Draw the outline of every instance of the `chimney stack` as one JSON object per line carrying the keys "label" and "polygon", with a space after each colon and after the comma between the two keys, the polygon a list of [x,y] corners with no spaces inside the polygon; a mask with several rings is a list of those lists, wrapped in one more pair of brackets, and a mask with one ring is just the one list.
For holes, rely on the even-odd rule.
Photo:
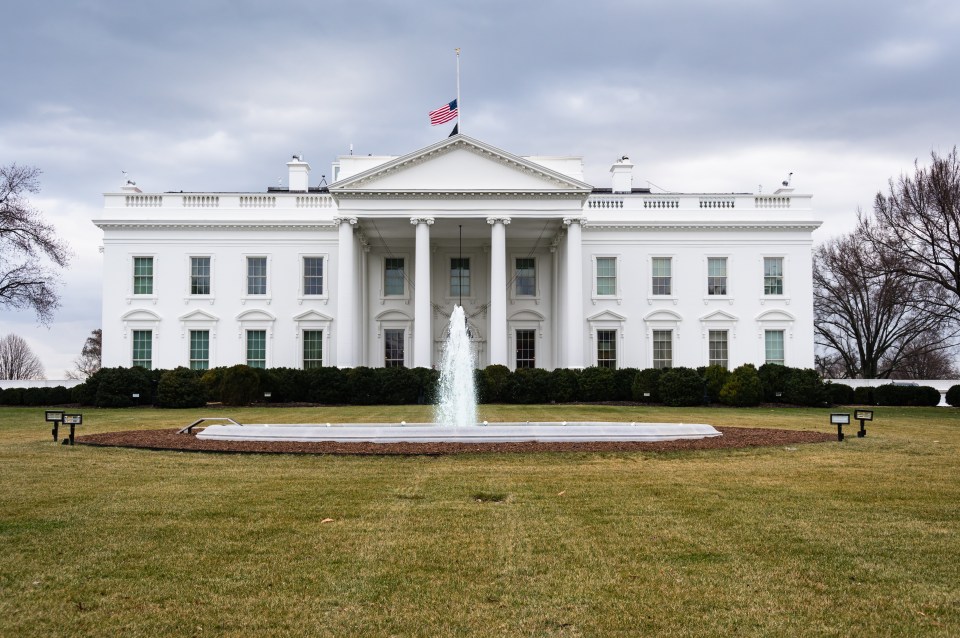
{"label": "chimney stack", "polygon": [[288,185],[289,192],[307,192],[309,184],[309,175],[310,167],[308,163],[302,160],[302,157],[298,155],[293,155],[292,159],[286,164],[289,170]]}
{"label": "chimney stack", "polygon": [[613,164],[610,170],[612,177],[612,193],[630,193],[632,189],[632,171],[634,166],[630,161],[628,157],[624,155]]}

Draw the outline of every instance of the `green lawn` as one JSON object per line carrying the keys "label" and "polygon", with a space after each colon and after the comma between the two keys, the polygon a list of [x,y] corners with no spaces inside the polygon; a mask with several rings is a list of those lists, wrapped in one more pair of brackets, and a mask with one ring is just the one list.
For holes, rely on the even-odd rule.
{"label": "green lawn", "polygon": [[[960,636],[960,410],[944,408],[879,408],[865,439],[788,447],[679,453],[483,455],[420,458],[197,454],[54,445],[40,409],[2,408],[0,423],[0,636],[721,636]],[[481,419],[666,421],[829,430],[826,409],[672,409],[593,406],[481,406]],[[231,415],[243,422],[414,421],[430,419],[427,407],[319,409],[85,410],[82,432],[183,426],[199,415]]]}

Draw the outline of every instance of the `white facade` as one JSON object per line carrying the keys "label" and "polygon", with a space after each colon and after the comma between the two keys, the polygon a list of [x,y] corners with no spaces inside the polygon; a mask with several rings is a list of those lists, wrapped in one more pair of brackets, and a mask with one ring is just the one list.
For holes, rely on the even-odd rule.
{"label": "white facade", "polygon": [[811,208],[811,197],[783,189],[775,194],[655,194],[631,187],[633,165],[625,157],[611,167],[612,188],[596,188],[583,182],[580,158],[521,158],[460,134],[403,157],[340,157],[334,166],[335,183],[323,188],[309,187],[309,165],[297,157],[289,163],[290,187],[257,193],[144,193],[132,185],[105,196],[105,209],[95,224],[104,231],[103,358],[104,366],[209,367],[247,363],[269,367],[436,365],[452,305],[463,301],[482,367],[494,363],[547,368],[610,365],[630,367],[762,364],[771,359],[802,368],[814,365],[810,234],[819,226]]}

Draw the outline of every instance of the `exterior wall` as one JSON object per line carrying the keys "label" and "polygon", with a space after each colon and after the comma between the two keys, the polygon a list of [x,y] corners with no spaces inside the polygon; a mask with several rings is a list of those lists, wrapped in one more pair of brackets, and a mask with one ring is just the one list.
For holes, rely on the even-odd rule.
{"label": "exterior wall", "polygon": [[[699,366],[708,364],[707,334],[712,329],[728,331],[729,366],[765,362],[764,330],[784,330],[784,363],[799,367],[813,366],[811,232],[818,226],[806,195],[599,193],[559,172],[580,167],[577,158],[541,159],[544,167],[465,138],[454,138],[402,158],[340,159],[348,176],[325,192],[146,194],[134,188],[105,196],[105,209],[96,223],[104,232],[103,365],[132,365],[132,330],[153,330],[152,366],[166,368],[189,364],[190,328],[210,330],[210,367],[246,362],[246,329],[267,330],[267,367],[302,367],[303,329],[323,329],[323,365],[384,365],[384,329],[404,329],[406,366],[413,365],[415,322],[430,321],[430,360],[438,362],[449,315],[458,298],[449,293],[449,259],[460,254],[471,259],[471,294],[463,297],[481,367],[491,362],[491,335],[506,343],[508,366],[516,366],[516,330],[536,330],[536,366],[549,369],[597,364],[597,330],[616,330],[617,366],[642,368],[652,366],[652,330],[672,330],[672,365]],[[491,218],[505,219],[506,280],[513,278],[516,257],[536,258],[536,295],[517,297],[514,284],[507,285],[505,325],[491,325]],[[416,227],[410,219],[430,219],[430,314],[419,318],[415,312]],[[211,257],[213,292],[202,297],[190,294],[190,256]],[[268,295],[247,295],[245,258],[258,255],[268,259]],[[403,296],[383,294],[384,257],[403,256],[407,280]],[[324,257],[324,295],[302,294],[304,256]],[[133,257],[154,258],[154,292],[149,295],[133,295]],[[784,295],[763,294],[763,257],[784,258]],[[671,257],[672,294],[652,295],[651,257]],[[727,295],[709,295],[707,289],[707,258],[727,258]],[[616,294],[596,294],[596,259],[616,258]],[[343,313],[338,292],[341,270],[350,283],[352,312]],[[352,241],[353,262],[342,264],[340,241]],[[578,296],[570,287],[578,272],[583,282]],[[570,222],[582,239],[571,246]]]}

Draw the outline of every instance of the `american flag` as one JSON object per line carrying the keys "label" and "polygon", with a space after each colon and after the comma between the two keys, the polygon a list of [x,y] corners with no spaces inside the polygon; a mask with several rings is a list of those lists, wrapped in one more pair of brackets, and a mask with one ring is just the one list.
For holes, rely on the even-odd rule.
{"label": "american flag", "polygon": [[458,116],[458,108],[457,101],[456,99],[429,113],[429,117],[431,125],[437,125],[445,123],[452,120]]}

